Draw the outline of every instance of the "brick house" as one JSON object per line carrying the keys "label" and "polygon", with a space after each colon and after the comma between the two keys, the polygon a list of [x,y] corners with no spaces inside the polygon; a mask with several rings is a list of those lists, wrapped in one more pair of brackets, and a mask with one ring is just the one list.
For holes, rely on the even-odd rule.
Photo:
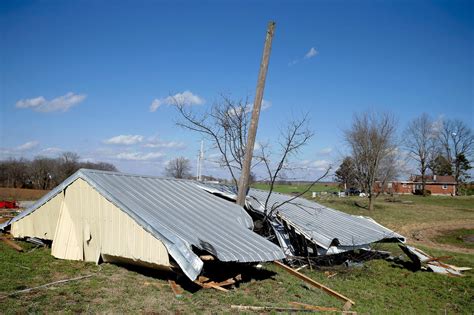
{"label": "brick house", "polygon": [[[422,190],[422,181],[420,175],[412,175],[408,181],[393,181],[386,183],[382,188],[382,183],[377,181],[373,191],[378,192],[401,194],[413,194],[417,190]],[[432,195],[456,195],[456,183],[453,176],[425,175],[425,189],[431,191]]]}

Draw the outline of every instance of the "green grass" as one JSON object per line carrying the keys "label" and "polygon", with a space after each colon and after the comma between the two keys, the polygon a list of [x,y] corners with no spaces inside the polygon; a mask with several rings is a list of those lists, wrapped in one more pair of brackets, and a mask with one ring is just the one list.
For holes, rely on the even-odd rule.
{"label": "green grass", "polygon": [[408,225],[416,224],[443,223],[449,221],[460,221],[467,220],[474,221],[474,197],[470,196],[464,197],[457,197],[431,196],[427,197],[407,195],[398,197],[399,200],[411,203],[393,202],[389,202],[385,200],[386,196],[379,196],[375,202],[375,210],[371,212],[364,208],[359,207],[357,204],[364,206],[367,205],[367,199],[359,197],[348,197],[342,198],[336,197],[318,198],[315,201],[335,209],[356,215],[370,216],[380,223],[393,229],[398,230]]}
{"label": "green grass", "polygon": [[[137,268],[127,268],[110,264],[97,265],[90,263],[54,259],[47,248],[34,249],[30,244],[19,242],[27,251],[21,254],[0,242],[0,296],[14,291],[80,275],[95,274],[93,277],[7,298],[0,301],[2,305],[2,313],[9,314],[17,313],[82,312],[100,312],[127,313],[146,312],[215,313],[230,312],[231,304],[290,307],[288,302],[293,301],[316,305],[342,308],[342,302],[326,294],[320,290],[306,287],[303,282],[270,263],[264,264],[263,270],[248,269],[244,274],[244,282],[237,288],[226,293],[212,290],[184,291],[183,298],[177,299],[167,285],[167,273]],[[330,271],[338,273],[329,280],[323,271],[303,269],[303,273],[354,300],[356,304],[352,309],[358,312],[375,314],[398,313],[426,314],[435,313],[474,313],[473,294],[473,275],[469,272],[462,278],[451,277],[425,272],[413,272],[395,263],[381,260],[366,262],[363,267],[355,268],[336,267]],[[454,257],[446,262],[462,266],[474,266],[473,255],[448,253]],[[396,245],[384,245],[381,249],[388,249],[396,255],[402,254]],[[434,255],[443,256],[446,252],[421,247]],[[181,284],[186,288],[187,283],[182,280]]]}
{"label": "green grass", "polygon": [[474,242],[468,242],[463,239],[465,237],[470,236],[474,236],[474,229],[458,229],[456,230],[447,231],[444,233],[436,237],[436,241],[440,243],[446,244],[450,244],[455,245],[459,247],[469,248],[474,249]]}
{"label": "green grass", "polygon": [[[288,194],[296,193],[300,193],[304,191],[310,185],[302,185],[294,184],[290,185],[282,184],[276,184],[274,187],[274,191],[277,192]],[[306,193],[303,195],[306,197],[310,197],[312,192],[325,192],[329,193],[341,191],[338,187],[333,184],[317,183]],[[269,190],[269,185],[262,183],[256,183],[251,186],[254,188],[265,190]]]}
{"label": "green grass", "polygon": [[[20,254],[0,241],[0,296],[19,290],[62,279],[94,273],[94,277],[28,293],[0,300],[1,313],[100,312],[123,313],[153,312],[164,313],[231,313],[230,304],[290,307],[288,302],[293,301],[329,307],[342,307],[342,303],[337,299],[319,290],[305,287],[301,281],[270,263],[264,264],[263,270],[247,269],[243,271],[244,281],[236,288],[226,293],[209,289],[197,290],[181,278],[181,283],[186,289],[182,298],[176,299],[167,282],[169,274],[148,269],[125,267],[109,264],[97,265],[90,263],[54,259],[50,254],[50,248],[35,248],[28,243],[18,242],[27,250]],[[464,272],[464,277],[451,277],[422,271],[414,272],[394,262],[376,260],[364,263],[362,268],[333,267],[330,272],[337,272],[336,276],[329,278],[320,270],[301,270],[305,274],[355,301],[354,311],[361,313],[380,314],[393,313],[397,314],[474,313],[474,271]],[[370,216],[381,223],[397,230],[413,224],[435,224],[442,225],[448,222],[474,222],[474,197],[401,196],[399,200],[411,203],[389,202],[382,196],[376,199],[375,211],[371,213],[355,205],[365,203],[366,199],[357,197],[341,198],[331,195],[323,195],[315,200],[333,208],[354,214]],[[445,262],[460,266],[474,267],[474,255],[454,252],[416,245],[433,256],[452,256]],[[403,254],[396,244],[383,244],[376,247],[388,250],[396,257]],[[281,192],[302,191],[300,186],[278,186],[276,190]],[[231,269],[226,264],[216,268]],[[454,242],[451,237],[446,242]]]}

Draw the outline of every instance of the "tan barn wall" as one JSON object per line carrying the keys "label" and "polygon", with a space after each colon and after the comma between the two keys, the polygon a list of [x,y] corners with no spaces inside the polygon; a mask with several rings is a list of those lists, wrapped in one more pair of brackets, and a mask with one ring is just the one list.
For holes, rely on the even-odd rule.
{"label": "tan barn wall", "polygon": [[[169,258],[167,250],[163,243],[143,228],[124,212],[102,196],[85,181],[77,178],[65,191],[63,202],[58,202],[54,204],[57,213],[52,250],[52,255],[57,258],[98,262],[101,255],[105,257],[116,257],[125,261],[145,265],[151,265],[170,266]],[[15,222],[17,230],[24,230],[31,231],[30,224],[36,225],[38,222],[24,219],[34,215],[44,221],[45,214],[40,212],[54,207],[49,205],[45,208],[41,207],[26,217]],[[32,236],[27,233],[23,233],[22,236]],[[110,262],[114,259],[105,259]]]}
{"label": "tan barn wall", "polygon": [[35,211],[18,221],[14,222],[11,227],[11,234],[15,237],[19,238],[26,237],[35,237],[47,240],[53,240],[55,235],[56,225],[58,221],[59,212],[64,196],[62,192],[57,195],[41,206]]}

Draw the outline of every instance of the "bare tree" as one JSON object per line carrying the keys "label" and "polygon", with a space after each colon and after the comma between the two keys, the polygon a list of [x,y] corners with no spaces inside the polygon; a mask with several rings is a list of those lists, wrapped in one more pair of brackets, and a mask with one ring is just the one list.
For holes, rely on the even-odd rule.
{"label": "bare tree", "polygon": [[76,172],[80,167],[79,160],[79,156],[77,153],[71,152],[65,152],[60,156],[61,162],[62,177],[65,179],[67,178]]}
{"label": "bare tree", "polygon": [[445,156],[448,161],[453,167],[453,172],[456,182],[459,182],[462,176],[463,168],[463,161],[466,159],[470,161],[474,152],[474,135],[471,129],[463,122],[459,120],[444,120],[442,123],[441,129],[439,133],[439,141],[442,147],[445,152]]}
{"label": "bare tree", "polygon": [[422,185],[422,193],[425,197],[426,173],[430,165],[437,155],[436,147],[438,136],[438,131],[434,123],[428,114],[424,113],[410,122],[404,132],[403,141],[405,147],[408,152],[411,159],[417,162],[417,169],[421,175]]}
{"label": "bare tree", "polygon": [[235,186],[238,186],[238,177],[242,168],[246,145],[247,135],[250,119],[250,107],[247,99],[243,100],[235,101],[221,94],[221,100],[213,104],[210,110],[200,115],[191,111],[187,105],[178,99],[174,99],[173,102],[180,115],[181,119],[176,123],[180,126],[199,133],[207,138],[213,146],[220,154],[220,165],[227,168],[230,174]]}
{"label": "bare tree", "polygon": [[[308,127],[308,118],[306,114],[302,119],[291,121],[286,128],[286,129],[281,132],[279,143],[280,148],[276,163],[272,166],[272,154],[269,153],[268,144],[262,144],[260,147],[260,154],[257,158],[264,163],[267,172],[269,184],[269,192],[264,204],[264,209],[265,219],[271,216],[277,208],[281,207],[282,204],[276,205],[269,205],[269,201],[274,188],[275,183],[279,178],[281,172],[288,168],[288,164],[290,157],[296,155],[305,144],[312,138],[314,134]],[[309,190],[314,184],[312,184],[305,192]]]}
{"label": "bare tree", "polygon": [[355,115],[351,127],[344,132],[345,140],[349,146],[356,168],[358,180],[363,190],[368,194],[369,201],[368,210],[373,212],[374,206],[374,185],[377,177],[380,173],[382,162],[392,153],[395,148],[395,120],[391,115],[385,114],[377,114],[366,112],[359,115]]}
{"label": "bare tree", "polygon": [[165,170],[165,175],[169,177],[180,178],[187,178],[191,177],[190,170],[191,169],[189,160],[183,157],[178,157],[174,159],[173,159],[168,162],[166,167]]}
{"label": "bare tree", "polygon": [[43,190],[50,189],[55,186],[55,184],[60,182],[60,179],[58,178],[59,164],[57,160],[52,158],[38,156],[32,161],[31,166],[31,172],[32,180],[36,187]]}
{"label": "bare tree", "polygon": [[[237,188],[239,181],[238,177],[242,169],[250,120],[250,107],[247,100],[234,101],[225,96],[221,96],[221,101],[213,104],[210,110],[198,115],[190,110],[188,106],[175,98],[174,103],[181,118],[177,123],[180,126],[204,135],[220,153],[220,164],[228,169],[234,184]],[[298,153],[303,146],[312,138],[313,133],[308,127],[308,116],[304,114],[302,118],[289,121],[285,129],[280,132],[278,153],[272,154],[269,150],[269,144],[261,144],[259,153],[253,155],[252,168],[262,163],[264,164],[268,176],[266,180],[269,184],[270,188],[265,205],[265,212],[268,217],[276,209],[282,205],[268,205],[269,198],[273,191],[275,182],[279,179],[284,172],[290,170],[289,159]],[[309,190],[320,178],[313,182],[305,192]]]}

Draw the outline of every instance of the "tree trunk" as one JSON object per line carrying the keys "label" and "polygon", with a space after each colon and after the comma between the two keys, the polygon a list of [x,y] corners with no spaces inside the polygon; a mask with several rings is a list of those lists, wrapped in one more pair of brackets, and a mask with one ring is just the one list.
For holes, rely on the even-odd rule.
{"label": "tree trunk", "polygon": [[368,209],[371,213],[374,209],[374,197],[372,193],[369,194],[369,200]]}
{"label": "tree trunk", "polygon": [[422,183],[422,196],[424,196],[425,198],[426,194],[425,188],[426,184],[425,172],[423,169],[421,173]]}

